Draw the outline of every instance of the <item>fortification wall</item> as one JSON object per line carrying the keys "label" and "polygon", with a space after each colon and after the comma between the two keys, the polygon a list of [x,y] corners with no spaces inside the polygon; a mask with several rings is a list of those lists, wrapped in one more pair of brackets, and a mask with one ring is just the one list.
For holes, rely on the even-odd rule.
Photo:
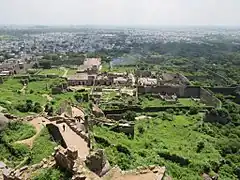
{"label": "fortification wall", "polygon": [[200,87],[192,86],[187,86],[184,90],[184,97],[189,98],[193,97],[194,98],[199,98],[200,96]]}
{"label": "fortification wall", "polygon": [[48,130],[56,142],[60,142],[61,146],[65,148],[67,148],[67,145],[64,139],[61,134],[59,129],[56,125],[52,124],[47,124],[46,126]]}
{"label": "fortification wall", "polygon": [[150,86],[146,87],[142,86],[138,86],[138,93],[140,94],[151,93],[156,94],[160,93],[162,94],[166,94],[166,93],[170,95],[176,94],[179,97],[191,98],[189,97],[199,98],[200,96],[200,87],[194,86],[160,86]]}
{"label": "fortification wall", "polygon": [[200,88],[200,96],[201,102],[209,106],[212,106],[216,108],[221,108],[221,104],[222,104],[220,100],[215,97],[212,93],[203,88]]}
{"label": "fortification wall", "polygon": [[235,95],[237,90],[240,90],[240,87],[205,87],[214,93],[219,93],[225,95]]}
{"label": "fortification wall", "polygon": [[141,86],[136,87],[138,88],[138,92],[139,94],[152,93],[157,94],[159,93],[164,94],[168,93],[169,95],[176,94],[178,96],[180,96],[180,87],[178,86],[145,86],[147,87]]}

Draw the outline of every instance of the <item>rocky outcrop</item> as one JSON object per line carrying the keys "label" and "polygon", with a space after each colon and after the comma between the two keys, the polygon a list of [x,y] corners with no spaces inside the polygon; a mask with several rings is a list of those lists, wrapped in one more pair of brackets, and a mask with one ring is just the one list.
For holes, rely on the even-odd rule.
{"label": "rocky outcrop", "polygon": [[99,149],[99,150],[92,152],[89,156],[88,155],[86,160],[85,162],[87,166],[90,170],[94,172],[101,177],[102,176],[107,173],[110,169],[110,165],[103,150]]}
{"label": "rocky outcrop", "polygon": [[73,173],[73,169],[75,162],[78,157],[78,151],[72,148],[62,149],[60,147],[56,147],[58,148],[55,148],[55,155],[54,157],[57,164],[59,166],[62,168],[63,168],[72,173]]}
{"label": "rocky outcrop", "polygon": [[99,118],[100,117],[104,117],[105,116],[103,112],[97,105],[93,104],[92,107],[92,112],[95,116]]}
{"label": "rocky outcrop", "polygon": [[5,168],[3,171],[3,179],[6,180],[27,180],[31,179],[31,176],[33,172],[38,170],[40,169],[51,168],[55,166],[56,164],[53,157],[51,156],[46,159],[44,158],[40,163],[30,166],[24,166],[19,169],[17,169]]}
{"label": "rocky outcrop", "polygon": [[166,171],[166,169],[167,168],[158,166],[152,165],[151,165],[147,167],[139,167],[135,170],[125,171],[123,171],[117,166],[114,167],[109,171],[101,178],[104,180],[108,180],[112,179],[114,180],[133,179],[137,179],[156,180],[161,180],[165,179],[170,180],[172,179],[170,177],[165,175]]}
{"label": "rocky outcrop", "polygon": [[0,114],[0,131],[5,128],[7,124],[9,121],[10,120],[1,113]]}
{"label": "rocky outcrop", "polygon": [[59,146],[55,148],[55,153],[54,157],[57,165],[58,166],[66,170],[72,174],[72,180],[84,180],[88,178],[94,180],[100,180],[99,176],[88,170],[84,162],[81,158],[78,157],[78,151],[72,148],[64,149],[61,147]]}

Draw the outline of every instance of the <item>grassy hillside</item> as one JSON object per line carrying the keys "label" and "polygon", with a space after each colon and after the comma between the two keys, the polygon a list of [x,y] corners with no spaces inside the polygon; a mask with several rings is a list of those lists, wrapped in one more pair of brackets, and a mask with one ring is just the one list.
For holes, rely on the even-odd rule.
{"label": "grassy hillside", "polygon": [[[106,140],[98,141],[96,147],[104,148],[111,164],[117,164],[123,169],[133,169],[139,166],[144,166],[152,164],[155,164],[167,167],[168,173],[175,179],[183,179],[187,180],[202,179],[201,174],[205,172],[213,175],[217,169],[221,179],[237,179],[233,172],[234,168],[228,165],[220,165],[223,158],[217,147],[217,143],[219,142],[219,137],[218,137],[202,131],[202,119],[200,115],[195,116],[185,115],[175,115],[172,122],[172,120],[164,120],[159,116],[152,119],[136,121],[134,139],[129,139],[126,135],[114,132],[104,127],[94,127],[95,136],[96,136]],[[211,125],[204,123],[206,128],[210,129]]]}

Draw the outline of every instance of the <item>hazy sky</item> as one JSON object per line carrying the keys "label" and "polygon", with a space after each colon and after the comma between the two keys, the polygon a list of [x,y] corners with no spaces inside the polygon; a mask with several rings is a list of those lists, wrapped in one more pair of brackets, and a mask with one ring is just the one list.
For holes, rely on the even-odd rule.
{"label": "hazy sky", "polygon": [[36,24],[59,25],[121,25],[240,25],[240,0],[0,0],[0,24]]}

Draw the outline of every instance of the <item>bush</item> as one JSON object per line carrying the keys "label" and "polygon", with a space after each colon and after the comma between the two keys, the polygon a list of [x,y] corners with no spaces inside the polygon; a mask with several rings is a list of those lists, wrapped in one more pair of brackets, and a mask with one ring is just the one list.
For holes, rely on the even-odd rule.
{"label": "bush", "polygon": [[64,176],[62,172],[56,169],[52,169],[53,168],[49,169],[45,169],[41,170],[39,174],[35,177],[34,176],[33,180],[57,180],[62,179],[63,175]]}
{"label": "bush", "polygon": [[35,164],[40,162],[43,158],[47,157],[53,153],[54,151],[54,147],[58,146],[56,145],[58,144],[53,141],[52,142],[52,138],[47,129],[48,128],[43,128],[38,137],[34,140],[32,151],[32,160],[31,164]]}
{"label": "bush", "polygon": [[190,164],[190,161],[187,159],[174,154],[170,154],[169,152],[159,152],[158,154],[159,156],[165,158],[163,159],[169,160],[176,163],[180,164],[182,166],[186,166]]}
{"label": "bush", "polygon": [[1,139],[5,142],[10,143],[21,140],[27,139],[35,135],[36,134],[36,130],[32,125],[18,121],[14,121],[16,122],[10,122],[7,127],[1,134]]}
{"label": "bush", "polygon": [[173,121],[173,115],[167,113],[163,113],[162,118],[162,120]]}
{"label": "bush", "polygon": [[204,142],[203,141],[199,141],[201,142],[198,142],[197,147],[197,153],[200,153],[205,146]]}
{"label": "bush", "polygon": [[198,107],[192,106],[191,108],[190,106],[189,113],[191,115],[193,115],[198,114],[199,110]]}
{"label": "bush", "polygon": [[25,157],[29,155],[30,153],[30,149],[25,145],[24,144],[20,144],[16,143],[17,144],[14,144],[10,147],[12,147],[11,150],[13,152],[11,152],[14,156],[19,157]]}
{"label": "bush", "polygon": [[34,105],[33,109],[32,110],[33,112],[38,113],[42,112],[43,110],[43,109],[40,104],[41,103],[36,102]]}
{"label": "bush", "polygon": [[123,116],[124,118],[125,119],[129,121],[134,121],[136,116],[136,112],[132,111],[129,111],[125,112]]}
{"label": "bush", "polygon": [[33,103],[32,100],[28,100],[24,103],[26,104],[20,104],[16,105],[16,109],[19,111],[24,113],[29,112],[33,112],[38,113],[42,112],[43,108],[41,107],[40,103],[36,102],[37,103]]}

